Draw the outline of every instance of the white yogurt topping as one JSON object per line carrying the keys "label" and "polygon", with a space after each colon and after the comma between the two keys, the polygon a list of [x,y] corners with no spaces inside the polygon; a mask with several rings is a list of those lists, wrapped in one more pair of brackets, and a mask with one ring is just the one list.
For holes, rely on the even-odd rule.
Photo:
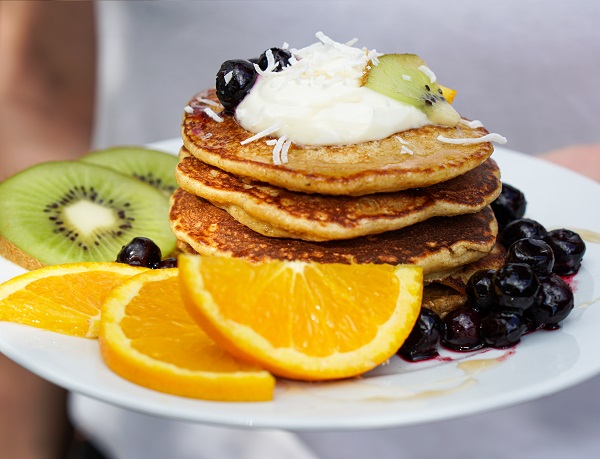
{"label": "white yogurt topping", "polygon": [[426,115],[415,107],[400,102],[360,85],[360,81],[366,65],[370,62],[376,63],[380,54],[373,50],[362,49],[336,42],[320,32],[315,35],[321,41],[300,50],[291,50],[294,57],[290,66],[279,72],[266,71],[259,75],[252,89],[236,109],[236,117],[241,126],[250,132],[259,133],[268,129],[275,137],[284,137],[297,145],[333,145],[352,144],[385,138],[397,132],[430,124]]}

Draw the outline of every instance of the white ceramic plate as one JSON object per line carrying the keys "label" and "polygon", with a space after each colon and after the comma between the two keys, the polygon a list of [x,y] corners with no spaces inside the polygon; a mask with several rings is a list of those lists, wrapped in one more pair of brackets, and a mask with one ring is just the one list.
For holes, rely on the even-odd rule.
{"label": "white ceramic plate", "polygon": [[[538,220],[548,228],[568,227],[580,231],[587,240],[587,251],[581,271],[573,280],[577,307],[557,331],[541,331],[525,336],[516,348],[509,350],[491,350],[472,354],[446,353],[438,360],[412,364],[394,358],[389,363],[362,377],[342,382],[311,384],[280,381],[277,386],[274,401],[258,403],[222,403],[198,401],[159,393],[133,384],[112,373],[101,360],[96,341],[70,337],[10,323],[0,323],[0,351],[35,373],[65,388],[120,406],[146,413],[180,420],[236,426],[268,427],[301,430],[365,429],[406,425],[458,417],[502,407],[547,395],[574,385],[600,372],[598,353],[600,346],[600,235],[600,214],[592,209],[600,197],[600,185],[579,175],[528,156],[497,147],[494,157],[500,165],[504,181],[523,190],[529,202],[527,216]],[[7,261],[0,258],[0,282],[24,271]],[[174,140],[152,146],[176,152],[181,143]]]}

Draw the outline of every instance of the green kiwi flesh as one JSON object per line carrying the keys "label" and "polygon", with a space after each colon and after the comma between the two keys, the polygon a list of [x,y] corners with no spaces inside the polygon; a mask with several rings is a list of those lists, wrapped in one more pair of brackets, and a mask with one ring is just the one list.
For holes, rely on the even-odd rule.
{"label": "green kiwi flesh", "polygon": [[46,265],[88,261],[115,261],[119,251],[137,235],[151,238],[160,248],[164,257],[174,251],[176,242],[168,221],[169,201],[165,195],[153,187],[138,180],[104,167],[73,161],[57,161],[39,164],[24,170],[0,183],[0,234],[18,248]]}
{"label": "green kiwi flesh", "polygon": [[371,65],[365,79],[365,86],[375,91],[402,102],[413,106],[424,112],[432,123],[445,126],[456,126],[460,120],[460,116],[442,95],[442,91],[437,82],[431,81],[430,76],[419,68],[427,67],[425,62],[418,56],[414,54],[387,54],[378,58],[378,65]]}
{"label": "green kiwi flesh", "polygon": [[165,195],[170,196],[178,186],[175,177],[175,171],[178,161],[177,157],[165,152],[134,146],[121,146],[100,150],[94,151],[82,157],[81,161],[106,167],[121,173],[132,176],[149,184],[162,191]]}

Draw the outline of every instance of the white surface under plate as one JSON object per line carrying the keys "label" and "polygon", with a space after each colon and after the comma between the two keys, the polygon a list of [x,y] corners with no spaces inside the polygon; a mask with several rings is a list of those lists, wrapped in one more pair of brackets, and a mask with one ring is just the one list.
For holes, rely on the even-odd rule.
{"label": "white surface under plate", "polygon": [[[70,337],[10,323],[0,323],[0,351],[35,373],[65,388],[123,407],[155,415],[182,420],[242,427],[268,427],[302,430],[366,429],[414,424],[473,414],[541,397],[571,386],[599,373],[600,325],[600,214],[592,209],[600,197],[600,185],[579,175],[534,158],[497,147],[493,157],[500,165],[504,181],[522,189],[528,201],[527,217],[538,220],[549,229],[567,227],[580,231],[588,243],[582,270],[573,280],[577,307],[558,330],[538,332],[525,336],[519,345],[509,350],[492,350],[467,354],[444,352],[445,359],[410,364],[395,357],[389,363],[362,377],[341,382],[315,383],[278,382],[273,402],[247,403],[225,403],[198,401],[159,393],[130,383],[110,371],[101,359],[96,341]],[[24,271],[7,261],[0,258],[0,282]],[[153,145],[173,152],[177,151],[180,143],[174,140]]]}

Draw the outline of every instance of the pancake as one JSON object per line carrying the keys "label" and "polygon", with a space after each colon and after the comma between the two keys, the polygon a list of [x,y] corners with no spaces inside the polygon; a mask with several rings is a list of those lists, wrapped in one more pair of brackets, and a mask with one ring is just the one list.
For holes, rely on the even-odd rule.
{"label": "pancake", "polygon": [[315,241],[347,239],[399,229],[436,216],[452,216],[476,212],[488,205],[497,197],[501,190],[500,172],[496,164],[491,158],[473,170],[451,180],[425,188],[355,197],[299,193],[233,175],[202,162],[182,148],[175,177],[182,188],[192,194],[205,198],[213,204],[225,210],[238,221],[265,236],[274,237],[287,237]]}
{"label": "pancake", "polygon": [[[265,137],[242,146],[241,142],[255,135],[237,124],[233,116],[222,114],[222,121],[218,122],[205,112],[205,108],[217,109],[194,99],[188,105],[193,108],[193,113],[185,113],[182,126],[182,139],[187,150],[201,161],[238,176],[247,177],[293,191],[324,194],[357,196],[383,192],[391,192],[428,186],[454,178],[482,164],[493,152],[492,144],[488,142],[473,144],[448,144],[438,140],[439,135],[451,138],[472,138],[481,137],[489,133],[482,127],[473,129],[461,123],[453,128],[430,125],[421,128],[408,130],[381,140],[338,146],[307,146],[291,145],[288,154],[289,162],[279,165],[273,164],[273,145],[267,145]],[[216,99],[213,91],[209,91],[197,97]]]}
{"label": "pancake", "polygon": [[265,237],[239,223],[226,212],[203,199],[179,189],[172,195],[170,215],[171,228],[178,240],[185,242],[200,254],[218,254],[242,258],[257,262],[270,259],[349,263],[363,263],[416,264],[422,267],[425,274],[441,271],[476,261],[491,251],[494,246],[497,232],[497,223],[489,206],[476,213],[452,217],[436,217],[402,229],[364,237],[338,241],[314,242],[290,239]]}
{"label": "pancake", "polygon": [[490,269],[497,270],[505,264],[506,251],[502,245],[497,242],[494,248],[486,255],[482,258],[471,263],[448,270],[444,270],[427,274],[424,279],[425,283],[436,283],[444,285],[452,289],[461,294],[466,293],[466,285],[470,277],[477,271],[485,269]]}
{"label": "pancake", "polygon": [[423,292],[422,306],[430,309],[436,312],[440,317],[444,317],[447,313],[466,304],[467,299],[466,292],[466,286],[469,279],[475,273],[480,270],[488,269],[497,270],[503,266],[505,262],[506,251],[500,243],[497,243],[493,250],[484,257],[474,262],[461,266],[452,270],[448,270],[436,273],[431,273],[424,277],[425,284]]}
{"label": "pancake", "polygon": [[422,303],[422,307],[430,309],[437,313],[442,318],[449,312],[460,307],[465,305],[467,300],[466,295],[460,293],[450,287],[441,284],[433,283],[433,284],[424,285]]}

